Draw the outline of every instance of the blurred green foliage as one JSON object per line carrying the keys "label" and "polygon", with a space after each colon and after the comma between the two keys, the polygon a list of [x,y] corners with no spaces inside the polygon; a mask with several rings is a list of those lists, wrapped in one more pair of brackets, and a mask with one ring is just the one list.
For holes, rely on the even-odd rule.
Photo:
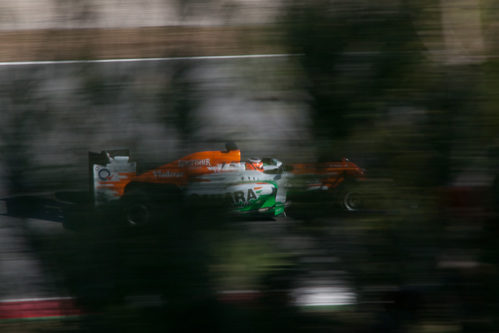
{"label": "blurred green foliage", "polygon": [[[491,307],[495,302],[486,291],[497,288],[489,281],[496,271],[482,262],[482,255],[496,251],[484,245],[481,241],[486,235],[480,229],[495,230],[496,215],[470,213],[470,208],[490,212],[491,192],[472,192],[457,206],[449,207],[449,198],[456,189],[444,190],[457,182],[463,182],[476,188],[484,185],[473,180],[480,177],[497,178],[497,169],[487,170],[487,152],[497,144],[496,62],[483,49],[478,63],[469,57],[468,50],[460,49],[468,58],[453,53],[447,40],[458,25],[466,25],[465,20],[443,24],[443,17],[455,17],[459,4],[412,1],[323,1],[305,2],[295,1],[287,15],[290,49],[303,54],[300,60],[303,74],[300,78],[309,94],[316,144],[324,161],[333,153],[353,147],[364,154],[373,153],[369,175],[392,181],[373,183],[368,189],[372,207],[383,207],[394,214],[382,216],[371,215],[353,218],[350,226],[340,230],[351,237],[357,235],[350,244],[359,246],[363,250],[342,255],[361,296],[370,299],[372,286],[382,286],[393,305],[385,308],[384,320],[380,321],[381,331],[400,332],[410,326],[434,320],[462,322],[461,331],[488,330],[495,326],[495,312]],[[468,201],[478,195],[478,208]],[[397,291],[390,295],[387,286],[393,286]],[[487,323],[471,324],[485,319]],[[439,52],[444,55],[440,58],[434,55]]]}

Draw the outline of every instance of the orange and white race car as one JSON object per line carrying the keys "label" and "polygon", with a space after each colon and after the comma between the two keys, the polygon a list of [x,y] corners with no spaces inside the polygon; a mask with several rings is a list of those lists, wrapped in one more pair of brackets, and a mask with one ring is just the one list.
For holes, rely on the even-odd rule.
{"label": "orange and white race car", "polygon": [[241,161],[241,152],[235,144],[227,144],[225,150],[196,152],[142,173],[137,174],[137,163],[132,159],[128,150],[112,150],[99,153],[89,153],[89,191],[74,190],[56,192],[49,196],[26,195],[0,199],[5,215],[35,217],[62,222],[66,228],[73,229],[96,223],[119,222],[126,225],[144,225],[154,221],[167,219],[169,214],[184,211],[194,211],[198,208],[209,209],[214,208],[245,216],[280,216],[297,207],[309,215],[317,215],[321,208],[328,208],[332,204],[350,212],[359,210],[362,206],[362,196],[353,185],[365,179],[365,171],[347,159],[335,162],[284,165],[275,158],[253,158]]}

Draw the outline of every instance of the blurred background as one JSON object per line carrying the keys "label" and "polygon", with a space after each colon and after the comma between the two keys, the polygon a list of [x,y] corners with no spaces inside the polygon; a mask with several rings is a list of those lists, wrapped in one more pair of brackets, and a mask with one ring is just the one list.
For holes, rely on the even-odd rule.
{"label": "blurred background", "polygon": [[[474,332],[496,331],[498,326],[497,206],[499,198],[499,114],[495,108],[499,100],[499,64],[497,57],[498,8],[493,1],[463,0],[337,0],[333,1],[165,0],[21,0],[0,2],[0,196],[3,200],[0,219],[0,330],[5,331],[202,331]],[[326,200],[311,197],[291,205],[288,216],[273,220],[237,221],[219,212],[182,214],[155,231],[99,228],[77,232],[64,229],[51,201],[39,201],[61,191],[85,190],[88,183],[88,151],[128,148],[143,171],[199,150],[222,150],[226,141],[236,141],[244,159],[254,156],[279,158],[284,164],[334,162],[346,157],[368,172],[361,186],[363,209],[345,212]],[[9,317],[9,300],[48,299],[70,296],[80,314],[33,321]],[[15,198],[31,196],[17,205],[15,215],[9,205]]]}

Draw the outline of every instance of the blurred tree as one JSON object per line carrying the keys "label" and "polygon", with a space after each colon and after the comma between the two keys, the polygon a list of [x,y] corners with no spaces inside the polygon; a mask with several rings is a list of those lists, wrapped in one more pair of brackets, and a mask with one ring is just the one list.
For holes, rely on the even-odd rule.
{"label": "blurred tree", "polygon": [[193,74],[195,67],[191,62],[179,61],[174,64],[172,72],[169,75],[169,79],[163,91],[159,92],[159,97],[161,110],[159,114],[160,120],[168,127],[172,127],[177,130],[182,143],[185,145],[192,141],[195,134],[198,129],[199,125],[196,119],[196,112],[199,105],[201,96],[198,92],[197,87],[194,81]]}
{"label": "blurred tree", "polygon": [[13,74],[8,85],[0,88],[3,92],[0,96],[0,101],[3,108],[3,118],[2,131],[0,131],[0,137],[2,148],[0,155],[3,161],[3,165],[6,169],[7,184],[8,192],[11,195],[28,192],[32,189],[29,183],[29,170],[34,167],[30,150],[33,138],[41,132],[47,130],[51,125],[50,120],[46,115],[48,106],[45,98],[39,94],[38,90],[40,84],[37,71],[32,71],[30,75],[26,76]]}
{"label": "blurred tree", "polygon": [[[301,53],[300,61],[303,71],[300,77],[310,97],[315,143],[321,158],[328,159],[334,149],[341,151],[360,138],[368,142],[375,142],[375,153],[382,156],[383,162],[374,173],[393,178],[398,186],[377,186],[373,195],[392,198],[389,211],[396,212],[390,216],[354,217],[351,226],[345,228],[345,236],[358,235],[342,257],[358,288],[359,297],[368,296],[365,291],[369,286],[382,284],[395,286],[404,294],[403,289],[410,284],[423,284],[429,281],[442,288],[443,284],[437,265],[440,256],[449,250],[448,245],[441,242],[445,237],[444,228],[455,221],[440,213],[439,186],[447,186],[463,167],[462,159],[457,158],[468,154],[460,150],[464,145],[474,152],[481,151],[475,133],[482,121],[476,112],[478,106],[476,96],[482,95],[478,84],[482,78],[480,66],[459,63],[451,65],[434,60],[426,45],[438,45],[442,35],[442,12],[449,8],[424,1],[321,1],[305,2],[295,1],[288,9],[286,19],[289,45],[293,52]],[[392,331],[400,331],[408,322],[403,306],[389,309],[386,313],[394,323]],[[476,233],[460,236],[459,250],[469,248],[476,240]],[[460,291],[475,280],[463,279],[455,288]],[[387,293],[388,301],[397,303],[400,295]],[[409,301],[411,309],[421,306],[415,298]],[[354,251],[359,246],[367,251]],[[463,309],[466,300],[460,299]],[[359,129],[367,132],[359,135]]]}
{"label": "blurred tree", "polygon": [[402,2],[339,1],[332,3],[325,1],[317,1],[309,3],[296,2],[290,9],[288,20],[290,24],[289,33],[289,40],[292,50],[304,54],[300,58],[304,71],[305,87],[310,94],[314,115],[314,132],[319,139],[344,138],[352,133],[355,126],[362,122],[370,121],[385,113],[388,107],[414,101],[413,90],[415,83],[413,79],[421,68],[423,47],[414,24],[415,9]]}

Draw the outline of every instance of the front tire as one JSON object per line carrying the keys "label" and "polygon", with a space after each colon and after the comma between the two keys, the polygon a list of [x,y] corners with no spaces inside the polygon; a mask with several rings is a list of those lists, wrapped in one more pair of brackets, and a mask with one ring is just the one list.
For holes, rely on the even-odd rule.
{"label": "front tire", "polygon": [[357,212],[364,208],[364,198],[358,186],[355,186],[355,184],[345,184],[339,190],[336,196],[337,205],[338,205],[340,209],[346,212]]}
{"label": "front tire", "polygon": [[342,201],[341,203],[342,207],[345,211],[354,212],[359,211],[361,208],[363,203],[361,198],[360,193],[359,193],[355,191],[346,191],[343,195]]}

